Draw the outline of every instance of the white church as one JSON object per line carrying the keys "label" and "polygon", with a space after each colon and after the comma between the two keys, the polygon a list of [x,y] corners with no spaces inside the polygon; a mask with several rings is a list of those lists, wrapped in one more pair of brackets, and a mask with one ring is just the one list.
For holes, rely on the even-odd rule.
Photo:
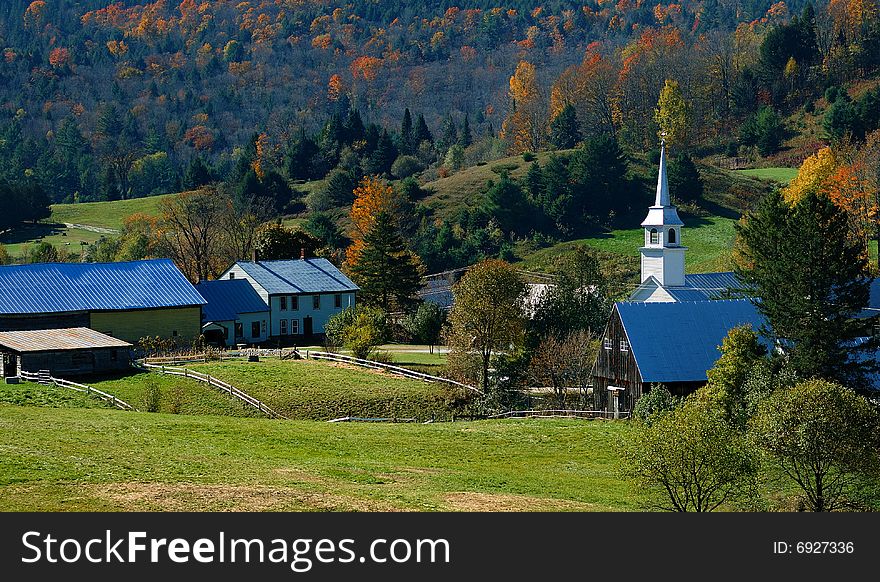
{"label": "white church", "polygon": [[628,297],[631,302],[667,302],[702,301],[733,296],[740,285],[733,273],[727,272],[717,273],[685,274],[685,253],[687,249],[682,243],[684,222],[679,218],[676,207],[671,204],[668,183],[665,144],[662,142],[655,202],[648,210],[648,214],[641,224],[645,230],[644,246],[640,247],[641,261],[641,285]]}
{"label": "white church", "polygon": [[671,202],[667,176],[666,147],[662,144],[655,201],[641,225],[644,229],[644,244],[641,248],[641,283],[625,302],[616,302],[603,334],[598,355],[592,369],[594,409],[629,413],[638,399],[655,383],[664,383],[673,393],[687,394],[706,383],[706,374],[720,355],[718,347],[731,328],[748,323],[758,330],[765,321],[751,301],[738,292],[739,283],[733,272],[687,274],[685,268],[684,224]]}

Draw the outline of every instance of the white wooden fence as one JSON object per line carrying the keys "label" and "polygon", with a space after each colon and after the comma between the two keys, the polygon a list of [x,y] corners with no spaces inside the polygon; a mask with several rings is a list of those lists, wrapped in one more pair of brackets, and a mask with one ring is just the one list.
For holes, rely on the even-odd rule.
{"label": "white wooden fence", "polygon": [[439,377],[392,365],[374,361],[361,359],[329,352],[324,352],[306,351],[305,353],[307,358],[332,361],[350,364],[367,368],[387,371],[390,373],[413,379],[429,382],[441,382],[467,389],[482,394],[480,390],[474,387],[446,378]]}
{"label": "white wooden fence", "polygon": [[[583,419],[610,418],[614,417],[614,411],[595,410],[555,409],[550,409],[546,410],[516,410],[489,416],[490,419],[513,418],[579,418]],[[630,414],[629,412],[618,412],[619,418],[628,418]]]}
{"label": "white wooden fence", "polygon": [[184,377],[205,383],[226,393],[257,409],[271,418],[287,419],[287,418],[269,407],[264,403],[236,387],[228,383],[206,374],[184,368],[144,362],[137,365],[145,369],[157,371],[160,373]]}
{"label": "white wooden fence", "polygon": [[93,387],[58,378],[52,377],[49,371],[45,370],[35,372],[20,371],[20,375],[23,379],[45,385],[54,385],[72,389],[73,390],[95,396],[112,404],[116,407],[123,410],[135,410],[132,406],[113,395],[104,392]]}

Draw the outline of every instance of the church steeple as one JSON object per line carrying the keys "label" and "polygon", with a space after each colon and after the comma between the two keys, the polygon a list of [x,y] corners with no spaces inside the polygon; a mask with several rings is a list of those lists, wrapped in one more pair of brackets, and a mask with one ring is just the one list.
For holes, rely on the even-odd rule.
{"label": "church steeple", "polygon": [[677,213],[677,209],[671,204],[668,183],[665,143],[662,139],[655,203],[649,208],[648,213],[642,224],[645,229],[645,245],[640,248],[641,258],[641,279],[643,283],[653,276],[661,286],[681,286],[685,285],[684,256],[685,247],[681,246],[681,234],[683,223]]}

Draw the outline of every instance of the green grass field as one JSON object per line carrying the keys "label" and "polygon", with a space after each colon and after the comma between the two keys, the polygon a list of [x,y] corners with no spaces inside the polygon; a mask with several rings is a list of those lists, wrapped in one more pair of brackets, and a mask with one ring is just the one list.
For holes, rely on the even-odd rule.
{"label": "green grass field", "polygon": [[53,245],[60,251],[77,254],[83,252],[83,242],[87,245],[95,243],[103,234],[81,229],[67,228],[60,224],[47,224],[39,223],[35,225],[27,225],[0,236],[0,241],[5,247],[8,253],[14,257],[22,256],[29,247],[33,247],[45,241]]}
{"label": "green grass field", "polygon": [[[715,217],[686,219],[681,241],[688,249],[686,253],[686,270],[690,273],[723,271],[731,268],[730,256],[735,236],[734,225],[736,221],[731,218]],[[632,258],[634,268],[638,270],[639,247],[644,244],[644,228],[615,230],[602,236],[570,241],[545,248],[524,257],[522,265],[525,269],[540,270],[547,269],[556,257],[570,251],[579,244],[586,244],[602,251]]]}
{"label": "green grass field", "polygon": [[50,207],[51,215],[47,222],[77,224],[118,230],[122,228],[125,218],[134,213],[141,213],[153,216],[158,215],[161,201],[176,194],[165,195],[126,200],[103,202],[94,202],[71,204],[55,204]]}
{"label": "green grass field", "polygon": [[798,168],[778,167],[773,168],[758,168],[742,170],[738,170],[739,173],[761,179],[774,181],[786,185],[798,174]]}
{"label": "green grass field", "polygon": [[87,384],[110,394],[114,395],[139,410],[146,410],[148,389],[152,383],[158,388],[161,396],[159,402],[159,412],[173,413],[176,406],[178,414],[259,417],[265,416],[254,408],[224,394],[218,390],[205,384],[179,377],[151,372],[137,372],[123,376],[89,379]]}
{"label": "green grass field", "polygon": [[378,372],[321,361],[284,361],[265,359],[256,363],[237,361],[191,365],[191,368],[217,377],[243,390],[289,418],[326,421],[335,418],[350,416],[378,418],[413,418],[423,421],[433,418],[447,419],[464,404],[462,391],[442,384],[407,379]]}
{"label": "green grass field", "polygon": [[24,406],[30,406],[54,408],[113,408],[111,405],[95,397],[71,389],[54,386],[44,386],[34,383],[24,382],[20,384],[10,384],[0,383],[0,403]]}
{"label": "green grass field", "polygon": [[7,511],[229,511],[316,511],[339,510],[378,511],[536,511],[639,510],[643,494],[620,477],[614,444],[624,438],[629,427],[624,421],[524,420],[418,424],[351,424],[175,415],[99,410],[48,409],[0,404],[0,423],[4,436],[0,451],[0,509]]}

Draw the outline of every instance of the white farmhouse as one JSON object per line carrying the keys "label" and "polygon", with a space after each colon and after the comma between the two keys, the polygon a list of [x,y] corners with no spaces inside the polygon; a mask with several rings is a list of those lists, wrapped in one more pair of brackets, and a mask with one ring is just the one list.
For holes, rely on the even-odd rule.
{"label": "white farmhouse", "polygon": [[270,338],[285,341],[295,341],[324,333],[324,325],[330,317],[345,308],[354,306],[358,287],[327,260],[320,257],[294,260],[250,261],[238,261],[221,275],[220,279],[245,279],[269,307],[268,334]]}

